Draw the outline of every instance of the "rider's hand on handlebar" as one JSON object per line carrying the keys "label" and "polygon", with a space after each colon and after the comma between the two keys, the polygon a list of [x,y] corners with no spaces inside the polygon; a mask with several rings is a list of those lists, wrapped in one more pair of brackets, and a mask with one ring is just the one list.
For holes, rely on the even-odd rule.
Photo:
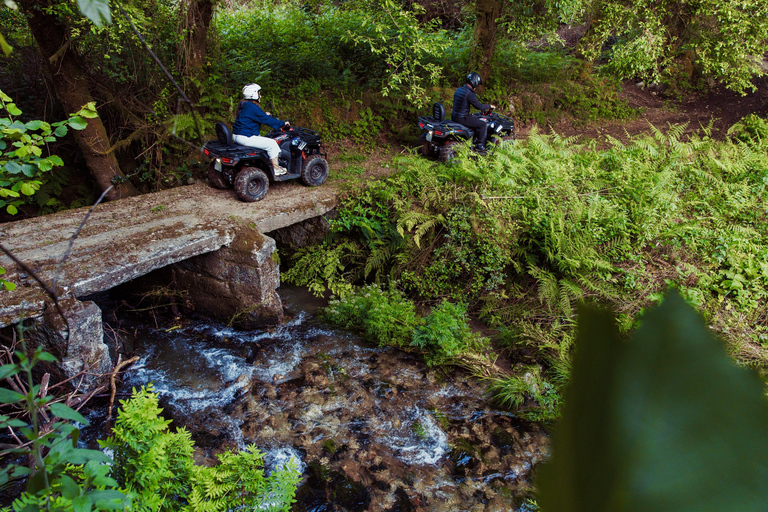
{"label": "rider's hand on handlebar", "polygon": [[290,121],[286,120],[283,125],[282,129],[288,129],[290,126]]}
{"label": "rider's hand on handlebar", "polygon": [[490,108],[491,110],[495,110],[496,109],[496,105],[492,104],[490,104]]}

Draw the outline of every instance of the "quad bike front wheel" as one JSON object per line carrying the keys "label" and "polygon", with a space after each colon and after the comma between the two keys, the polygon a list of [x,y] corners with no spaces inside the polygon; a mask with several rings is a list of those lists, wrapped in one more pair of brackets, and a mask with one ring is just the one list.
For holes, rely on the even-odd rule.
{"label": "quad bike front wheel", "polygon": [[320,155],[314,155],[307,159],[303,166],[301,173],[301,178],[303,183],[308,186],[318,186],[323,184],[327,179],[329,172],[329,168],[327,160]]}
{"label": "quad bike front wheel", "polygon": [[234,185],[235,192],[239,199],[245,202],[253,202],[261,200],[266,194],[269,188],[269,180],[266,174],[261,170],[255,167],[243,167],[241,171],[237,174]]}
{"label": "quad bike front wheel", "polygon": [[207,176],[209,181],[214,188],[221,189],[225,189],[230,187],[230,186],[223,174],[219,171],[215,169],[215,163],[216,162],[212,161],[209,163]]}
{"label": "quad bike front wheel", "polygon": [[495,146],[500,148],[510,146],[511,146],[517,138],[513,135],[509,135],[502,137],[494,136],[488,140]]}

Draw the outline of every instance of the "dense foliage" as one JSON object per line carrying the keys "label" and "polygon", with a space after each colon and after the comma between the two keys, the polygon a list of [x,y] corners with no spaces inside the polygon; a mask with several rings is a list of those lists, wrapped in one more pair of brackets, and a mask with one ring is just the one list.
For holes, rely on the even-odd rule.
{"label": "dense foliage", "polygon": [[50,184],[57,181],[45,179],[45,174],[64,164],[63,160],[56,154],[42,154],[44,149],[49,153],[48,145],[67,134],[69,128],[80,130],[84,129],[88,119],[97,116],[94,103],[85,104],[79,112],[70,115],[69,119],[49,124],[41,120],[19,121],[22,112],[9,97],[0,90],[0,117],[0,147],[0,208],[5,208],[9,214],[14,215],[18,212],[18,207],[25,203],[24,198],[34,196],[39,206],[52,206],[58,202],[49,187],[40,190],[43,183]]}
{"label": "dense foliage", "polygon": [[[659,300],[662,289],[673,285],[724,334],[739,361],[765,370],[768,327],[765,306],[768,283],[768,236],[765,205],[768,200],[768,162],[764,138],[749,135],[766,129],[766,122],[752,118],[733,130],[743,138],[717,143],[704,132],[686,141],[681,140],[682,126],[665,133],[655,130],[626,144],[615,140],[603,149],[554,136],[530,135],[526,142],[498,149],[489,159],[466,156],[447,166],[409,157],[398,159],[399,173],[352,192],[331,224],[331,235],[322,245],[303,251],[284,278],[323,291],[326,281],[334,284],[333,292],[344,295],[352,283],[375,282],[394,287],[423,303],[462,302],[487,323],[502,328],[497,348],[509,352],[517,368],[513,376],[489,376],[495,394],[506,404],[521,405],[520,389],[528,398],[559,387],[567,380],[575,303],[585,298],[615,305],[622,329],[629,329],[649,305]],[[352,314],[347,322],[359,321]]]}

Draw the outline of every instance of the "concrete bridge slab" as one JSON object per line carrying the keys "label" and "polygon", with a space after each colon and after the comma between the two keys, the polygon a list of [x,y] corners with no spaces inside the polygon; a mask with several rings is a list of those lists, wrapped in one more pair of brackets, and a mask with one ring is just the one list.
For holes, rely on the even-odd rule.
{"label": "concrete bridge slab", "polygon": [[[60,265],[72,238],[90,208],[83,208],[0,225],[0,243],[9,250],[50,286],[60,266],[59,294],[78,297],[109,289],[165,266],[220,249],[232,242],[239,227],[247,226],[264,234],[328,212],[337,204],[336,191],[328,185],[312,188],[292,182],[274,184],[264,200],[254,203],[244,203],[237,200],[231,190],[216,190],[202,183],[102,204],[96,207],[74,243],[66,261]],[[1,277],[18,285],[15,291],[0,291],[0,327],[16,323],[22,318],[34,318],[42,316],[47,298],[36,282],[4,255],[0,255],[0,264],[7,272]]]}

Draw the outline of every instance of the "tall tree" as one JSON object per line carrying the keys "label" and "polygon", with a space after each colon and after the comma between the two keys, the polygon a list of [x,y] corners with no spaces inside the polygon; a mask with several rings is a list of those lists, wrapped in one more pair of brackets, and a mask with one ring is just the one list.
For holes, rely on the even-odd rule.
{"label": "tall tree", "polygon": [[[31,32],[36,41],[51,76],[55,92],[63,108],[68,112],[77,112],[86,104],[93,101],[79,54],[70,43],[70,28],[64,19],[55,13],[55,6],[44,0],[20,0],[19,3],[27,18]],[[94,179],[103,192],[112,185],[116,185],[108,194],[107,198],[114,199],[138,194],[137,190],[125,177],[120,169],[114,154],[110,150],[110,142],[100,117],[90,119],[86,128],[73,134]]]}
{"label": "tall tree", "polygon": [[185,47],[186,75],[193,77],[200,77],[202,73],[207,53],[207,42],[208,32],[213,14],[215,0],[191,0],[186,4],[185,23]]}
{"label": "tall tree", "polygon": [[491,67],[497,35],[499,27],[498,22],[502,12],[502,0],[476,0],[475,5],[475,10],[476,18],[474,32],[474,43],[472,61],[472,67],[479,70],[480,75],[485,79],[490,75]]}
{"label": "tall tree", "polygon": [[768,38],[768,3],[764,0],[736,0],[732,1],[710,0],[598,0],[591,4],[592,19],[588,32],[580,43],[580,49],[585,56],[595,60],[600,56],[607,41],[613,41],[609,54],[609,66],[621,77],[659,81],[668,78],[684,80],[693,72],[725,84],[734,91],[743,92],[752,87],[752,77],[765,74],[760,65]]}

